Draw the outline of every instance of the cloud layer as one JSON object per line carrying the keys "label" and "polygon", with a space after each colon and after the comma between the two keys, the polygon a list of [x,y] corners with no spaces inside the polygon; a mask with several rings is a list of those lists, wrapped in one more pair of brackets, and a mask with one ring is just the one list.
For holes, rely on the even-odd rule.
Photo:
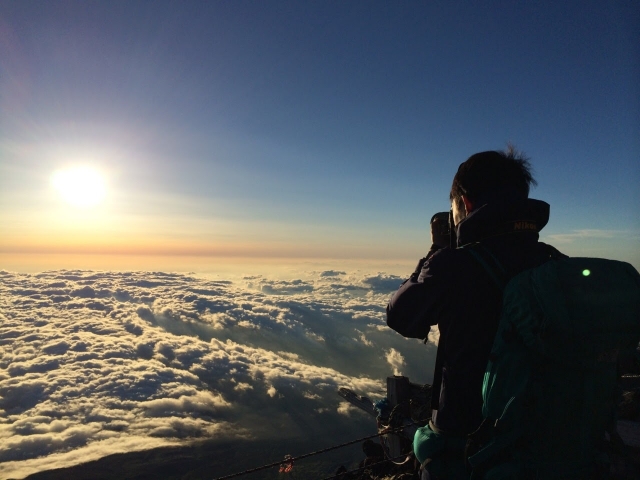
{"label": "cloud layer", "polygon": [[384,326],[384,308],[390,293],[402,280],[388,275],[352,275],[339,271],[319,272],[305,280],[280,280],[252,276],[235,283],[168,273],[56,271],[32,275],[0,272],[0,476],[5,477],[24,475],[47,468],[64,466],[113,453],[213,438],[260,438],[320,434],[333,422],[354,421],[354,429],[369,421],[341,402],[336,389],[343,385],[371,398],[383,397],[385,376],[401,371],[415,381],[428,381],[434,349],[401,337]]}

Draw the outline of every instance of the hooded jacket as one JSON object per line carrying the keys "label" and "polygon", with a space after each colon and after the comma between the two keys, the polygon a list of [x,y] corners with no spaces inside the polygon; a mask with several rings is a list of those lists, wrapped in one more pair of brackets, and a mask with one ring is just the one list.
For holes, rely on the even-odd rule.
{"label": "hooded jacket", "polygon": [[441,345],[441,371],[434,372],[434,377],[441,376],[440,394],[437,403],[437,409],[432,412],[432,425],[443,432],[461,436],[472,432],[482,423],[482,382],[489,355],[498,324],[502,301],[502,293],[476,259],[464,247],[479,242],[497,259],[509,277],[563,255],[554,248],[539,241],[538,232],[548,223],[550,207],[547,203],[532,199],[519,199],[509,196],[494,195],[488,198],[459,223],[456,229],[458,248],[432,249],[429,255],[420,261],[416,270],[392,297],[387,307],[387,325],[403,336],[422,339],[427,337],[432,325],[438,325]]}

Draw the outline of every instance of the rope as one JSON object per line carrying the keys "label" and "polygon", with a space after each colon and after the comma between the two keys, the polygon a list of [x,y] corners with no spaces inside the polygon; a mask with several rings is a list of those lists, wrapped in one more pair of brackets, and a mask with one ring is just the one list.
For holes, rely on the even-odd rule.
{"label": "rope", "polygon": [[[415,421],[411,423],[403,425],[399,425],[398,423],[403,421],[402,419],[398,420],[399,412],[404,408],[410,407],[408,401],[404,401],[394,406],[389,416],[388,423],[389,426],[393,427],[393,431],[399,429],[403,429],[414,425],[421,422]],[[381,443],[384,453],[388,460],[395,464],[399,466],[404,464],[404,462],[397,463],[390,455],[389,446],[385,441],[381,439]],[[400,457],[406,456],[406,454]]]}
{"label": "rope", "polygon": [[331,451],[341,448],[370,439],[378,437],[385,434],[395,432],[396,430],[400,431],[408,426],[415,425],[424,421],[416,421],[410,424],[394,428],[372,435],[347,442],[309,453],[303,454],[299,456],[264,465],[243,471],[217,478],[214,480],[225,480],[233,478],[279,466],[286,463],[291,463],[306,458]]}
{"label": "rope", "polygon": [[341,477],[341,476],[357,472],[363,470],[390,462],[394,463],[396,465],[405,465],[406,461],[399,464],[394,461],[403,458],[407,459],[407,454],[404,454],[393,458],[384,459],[384,460],[351,470],[347,471],[327,477],[326,477],[321,480],[332,480]]}
{"label": "rope", "polygon": [[[401,465],[405,462],[397,463],[395,462],[395,458],[391,458],[389,447],[386,443],[385,441],[381,440],[381,445],[383,449],[384,454],[387,459],[396,465]],[[401,456],[401,457],[405,457],[411,453],[413,452],[409,452]]]}

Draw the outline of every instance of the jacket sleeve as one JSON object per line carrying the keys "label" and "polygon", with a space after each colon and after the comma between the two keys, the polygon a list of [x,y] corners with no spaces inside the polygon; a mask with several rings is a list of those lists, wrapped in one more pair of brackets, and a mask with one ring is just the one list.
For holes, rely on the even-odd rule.
{"label": "jacket sleeve", "polygon": [[437,324],[452,290],[451,278],[447,265],[450,261],[451,252],[450,248],[444,248],[421,260],[416,270],[409,279],[404,282],[396,293],[392,296],[386,310],[388,326],[405,337],[416,338],[427,338],[431,326]]}

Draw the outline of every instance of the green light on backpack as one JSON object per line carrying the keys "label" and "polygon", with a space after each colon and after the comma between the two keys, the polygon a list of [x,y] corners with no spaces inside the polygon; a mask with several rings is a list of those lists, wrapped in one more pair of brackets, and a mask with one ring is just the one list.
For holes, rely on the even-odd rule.
{"label": "green light on backpack", "polygon": [[590,275],[591,273],[589,269],[584,269],[582,272],[583,276],[585,276],[585,277]]}

